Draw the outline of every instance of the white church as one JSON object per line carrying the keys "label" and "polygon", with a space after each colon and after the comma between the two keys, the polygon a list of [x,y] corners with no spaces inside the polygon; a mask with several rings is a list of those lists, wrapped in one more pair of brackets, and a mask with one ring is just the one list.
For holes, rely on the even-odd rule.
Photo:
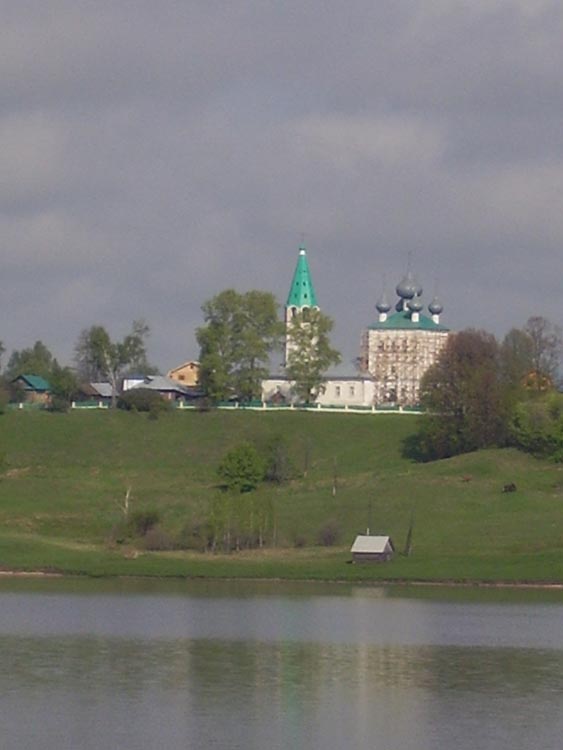
{"label": "white church", "polygon": [[[409,270],[396,288],[397,301],[393,308],[384,294],[376,304],[378,318],[361,333],[359,372],[349,376],[326,376],[323,391],[315,402],[321,406],[358,407],[390,406],[411,407],[418,405],[421,377],[436,360],[446,343],[450,331],[439,321],[443,307],[435,296],[427,307],[429,315],[425,314],[422,299],[423,289]],[[308,309],[320,309],[311,276],[306,249],[302,244],[299,249],[298,259],[285,308],[286,338],[286,358],[292,342],[287,332],[290,321],[296,314]],[[292,403],[296,401],[291,382],[287,377],[273,375],[262,383],[262,399],[266,402]]]}

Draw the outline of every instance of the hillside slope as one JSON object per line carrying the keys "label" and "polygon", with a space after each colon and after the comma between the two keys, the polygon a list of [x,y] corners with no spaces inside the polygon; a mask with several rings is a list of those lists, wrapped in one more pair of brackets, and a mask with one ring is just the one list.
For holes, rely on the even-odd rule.
{"label": "hillside slope", "polygon": [[[0,565],[7,568],[48,568],[95,573],[287,576],[291,577],[516,580],[563,581],[563,467],[539,461],[513,450],[484,451],[422,466],[401,457],[401,441],[415,430],[419,416],[294,413],[256,413],[242,412],[168,413],[155,420],[134,413],[80,412],[63,415],[40,413],[11,413],[0,417],[0,447],[7,461],[0,485]],[[275,510],[276,548],[213,556],[180,551],[142,554],[108,546],[111,530],[121,518],[120,504],[130,486],[132,510],[158,510],[163,531],[177,539],[186,525],[204,521],[220,494],[216,468],[225,451],[248,440],[260,449],[276,436],[284,436],[289,446],[297,478],[281,486],[265,484],[256,492],[256,502],[270,502]],[[353,536],[370,525],[372,532],[390,534],[402,552],[411,517],[414,521],[413,555],[382,566],[345,566]],[[319,533],[328,523],[339,534],[336,547],[318,547]],[[502,493],[503,485],[512,482],[518,487],[515,493]]]}

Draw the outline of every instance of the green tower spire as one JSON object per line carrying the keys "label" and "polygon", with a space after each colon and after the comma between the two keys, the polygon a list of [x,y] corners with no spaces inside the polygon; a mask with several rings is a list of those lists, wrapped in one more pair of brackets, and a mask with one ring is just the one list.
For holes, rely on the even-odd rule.
{"label": "green tower spire", "polygon": [[318,307],[306,253],[306,249],[304,245],[300,245],[298,259],[292,282],[287,300],[286,307],[295,307],[299,308],[306,307]]}

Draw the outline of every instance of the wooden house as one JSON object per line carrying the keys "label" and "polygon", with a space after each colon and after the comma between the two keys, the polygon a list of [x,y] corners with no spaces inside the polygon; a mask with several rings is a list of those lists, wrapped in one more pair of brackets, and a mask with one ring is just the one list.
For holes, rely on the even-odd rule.
{"label": "wooden house", "polygon": [[50,399],[50,385],[47,380],[40,376],[31,374],[22,374],[11,380],[12,389],[17,393],[21,393],[21,399],[27,402],[43,404],[47,404]]}
{"label": "wooden house", "polygon": [[395,549],[392,539],[388,536],[357,535],[351,550],[353,562],[386,562],[392,559]]}
{"label": "wooden house", "polygon": [[180,383],[185,386],[196,386],[199,381],[199,374],[200,366],[198,361],[189,361],[172,369],[167,373],[167,377]]}

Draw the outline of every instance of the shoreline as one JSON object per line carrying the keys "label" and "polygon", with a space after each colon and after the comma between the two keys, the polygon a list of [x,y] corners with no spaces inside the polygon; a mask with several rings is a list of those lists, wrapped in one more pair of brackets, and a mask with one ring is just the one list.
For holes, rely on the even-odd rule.
{"label": "shoreline", "polygon": [[485,589],[526,589],[549,590],[563,590],[563,582],[554,582],[520,581],[516,582],[504,581],[492,581],[443,579],[439,580],[403,579],[363,579],[354,580],[332,579],[315,579],[305,578],[301,579],[277,577],[257,577],[235,576],[229,577],[168,575],[164,576],[135,574],[93,575],[86,573],[69,573],[54,571],[5,569],[0,569],[0,578],[62,579],[68,578],[107,580],[159,580],[164,581],[173,580],[178,581],[239,582],[291,583],[308,584],[338,584],[351,586],[388,587],[419,587]]}

